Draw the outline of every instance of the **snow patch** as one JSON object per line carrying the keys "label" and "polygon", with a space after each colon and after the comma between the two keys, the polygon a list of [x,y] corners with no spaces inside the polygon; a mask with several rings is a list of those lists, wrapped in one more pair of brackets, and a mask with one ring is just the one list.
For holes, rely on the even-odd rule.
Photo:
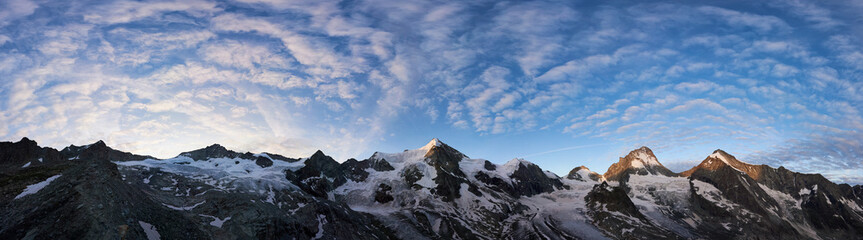
{"label": "snow patch", "polygon": [[28,162],[21,167],[22,168],[26,168],[30,166],[32,162]]}
{"label": "snow patch", "polygon": [[18,199],[28,195],[34,194],[50,184],[53,181],[61,176],[62,174],[58,175],[56,175],[49,178],[41,182],[27,186],[23,192],[15,197],[14,199]]}
{"label": "snow patch", "polygon": [[139,221],[139,225],[141,226],[144,231],[146,235],[148,240],[158,240],[160,239],[160,235],[154,226],[148,223],[141,221]]}
{"label": "snow patch", "polygon": [[[798,193],[800,196],[812,194],[813,190],[808,188],[802,188]],[[817,185],[813,185],[812,189],[813,188],[817,190]]]}
{"label": "snow patch", "polygon": [[318,230],[314,238],[312,239],[319,239],[323,238],[324,231],[323,226],[327,223],[325,215],[318,215],[317,219],[319,223],[318,228]]}
{"label": "snow patch", "polygon": [[547,170],[545,170],[544,173],[547,177],[552,179],[556,179],[560,178],[559,176],[552,172]]}
{"label": "snow patch", "polygon": [[862,209],[857,203],[851,200],[847,199],[843,197],[843,198],[840,199],[840,203],[841,202],[853,210],[859,213],[863,213],[863,207]]}
{"label": "snow patch", "polygon": [[214,219],[214,220],[209,223],[210,225],[215,227],[222,228],[223,224],[227,221],[231,219],[231,217],[230,216],[223,219],[213,216],[201,214],[199,214],[199,216],[208,217]]}
{"label": "snow patch", "polygon": [[205,200],[201,202],[193,205],[191,206],[187,206],[179,207],[170,205],[163,203],[162,204],[167,207],[174,210],[187,211],[191,210],[200,205],[206,202],[206,200]]}
{"label": "snow patch", "polygon": [[722,154],[717,151],[717,152],[712,153],[708,158],[715,158],[720,160],[726,164],[730,166],[731,164],[729,160]]}
{"label": "snow patch", "polygon": [[[216,158],[200,161],[196,161],[186,156],[180,156],[175,158],[162,160],[148,159],[140,161],[114,162],[119,167],[134,167],[157,168],[164,172],[181,175],[201,182],[220,190],[235,190],[241,187],[245,190],[265,191],[270,188],[281,189],[296,187],[285,179],[284,170],[297,170],[303,166],[305,162],[289,162],[278,160],[272,160],[273,165],[264,169],[256,164],[254,160],[238,158]],[[144,184],[149,184],[151,176],[143,179]],[[161,190],[173,191],[173,187],[166,187]]]}

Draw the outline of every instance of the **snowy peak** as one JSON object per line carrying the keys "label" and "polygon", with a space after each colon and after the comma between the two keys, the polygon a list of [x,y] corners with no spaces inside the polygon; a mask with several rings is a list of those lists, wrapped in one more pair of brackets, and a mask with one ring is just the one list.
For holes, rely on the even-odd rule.
{"label": "snowy peak", "polygon": [[612,164],[603,176],[606,179],[613,181],[619,181],[628,179],[628,175],[632,174],[645,175],[657,175],[674,176],[676,175],[661,164],[655,156],[651,149],[645,146],[632,151],[624,157],[620,158],[619,162]]}
{"label": "snowy peak", "polygon": [[440,147],[444,144],[439,140],[440,139],[434,138],[421,148],[422,149],[427,151],[430,150],[435,147]]}
{"label": "snowy peak", "polygon": [[680,174],[683,176],[689,176],[697,170],[702,169],[714,171],[723,167],[727,166],[735,170],[745,173],[754,179],[759,180],[762,166],[749,164],[738,160],[732,155],[720,149],[717,149],[698,165],[689,170],[685,171]]}
{"label": "snowy peak", "polygon": [[459,151],[444,143],[436,138],[434,138],[428,143],[419,149],[425,151],[424,158],[434,158],[433,156],[445,155],[452,160],[459,161],[463,158],[467,158],[467,156],[463,154]]}
{"label": "snowy peak", "polygon": [[518,168],[523,165],[527,166],[534,165],[533,163],[522,158],[513,158],[502,165],[502,169],[506,170],[505,173],[510,173]]}
{"label": "snowy peak", "polygon": [[636,168],[644,168],[650,166],[662,166],[657,159],[651,149],[643,145],[642,147],[632,151],[628,154],[625,158],[630,160],[629,165]]}
{"label": "snowy peak", "polygon": [[597,173],[592,171],[586,167],[582,165],[573,169],[567,174],[566,178],[568,179],[582,181],[600,181],[602,177],[602,176]]}

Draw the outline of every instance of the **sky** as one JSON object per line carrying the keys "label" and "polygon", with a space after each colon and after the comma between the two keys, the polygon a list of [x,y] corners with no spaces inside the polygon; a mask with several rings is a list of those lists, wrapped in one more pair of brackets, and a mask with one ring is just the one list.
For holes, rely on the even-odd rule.
{"label": "sky", "polygon": [[489,1],[363,0],[357,1],[304,0],[77,1],[5,0],[0,1],[0,130],[0,139],[14,142],[25,136],[51,148],[88,144],[101,139],[116,149],[163,158],[216,143],[238,151],[279,153],[291,157],[305,157],[320,149],[342,162],[348,158],[367,159],[374,151],[393,152],[417,148],[436,137],[471,157],[501,163],[521,157],[561,176],[580,164],[601,173],[632,149],[648,145],[666,167],[679,172],[692,167],[719,148],[746,162],[823,175],[836,182],[863,184],[863,13],[862,1],[767,0],[763,1]]}

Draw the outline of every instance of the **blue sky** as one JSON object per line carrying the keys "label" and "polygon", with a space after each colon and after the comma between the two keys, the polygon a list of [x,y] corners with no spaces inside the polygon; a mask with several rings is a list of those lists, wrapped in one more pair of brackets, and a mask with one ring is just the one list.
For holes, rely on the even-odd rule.
{"label": "blue sky", "polygon": [[0,2],[0,121],[1,139],[16,140],[26,136],[52,147],[90,143],[100,139],[121,150],[167,158],[217,142],[240,151],[268,151],[296,157],[308,156],[318,148],[340,160],[369,157],[374,151],[394,152],[422,146],[434,136],[474,157],[501,163],[519,156],[561,175],[582,164],[600,173],[631,149],[649,145],[665,165],[678,172],[694,166],[719,147],[745,161],[804,172],[819,172],[837,182],[863,183],[863,51],[861,47],[863,2],[857,1],[546,1],[513,2],[495,1],[296,1],[254,0],[220,1],[54,1],[8,0]]}

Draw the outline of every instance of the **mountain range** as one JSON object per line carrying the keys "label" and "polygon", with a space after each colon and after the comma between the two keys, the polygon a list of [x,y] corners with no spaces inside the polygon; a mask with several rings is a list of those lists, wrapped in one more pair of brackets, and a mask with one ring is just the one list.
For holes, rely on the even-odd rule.
{"label": "mountain range", "polygon": [[648,147],[637,148],[611,165],[603,175],[580,166],[561,177],[521,158],[501,165],[468,156],[435,138],[421,148],[395,153],[375,153],[364,160],[350,159],[340,163],[319,150],[306,158],[292,158],[270,153],[238,153],[216,144],[165,160],[114,150],[101,141],[85,146],[70,146],[60,150],[41,146],[27,137],[17,142],[0,142],[0,239],[863,239],[863,186],[833,183],[818,174],[797,173],[786,169],[746,163],[719,149],[691,169],[678,174],[665,168]]}

